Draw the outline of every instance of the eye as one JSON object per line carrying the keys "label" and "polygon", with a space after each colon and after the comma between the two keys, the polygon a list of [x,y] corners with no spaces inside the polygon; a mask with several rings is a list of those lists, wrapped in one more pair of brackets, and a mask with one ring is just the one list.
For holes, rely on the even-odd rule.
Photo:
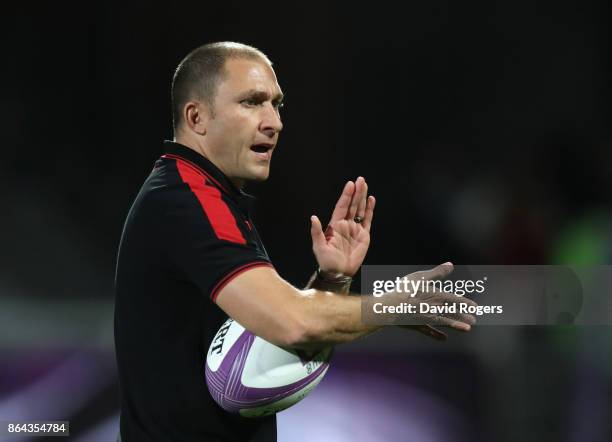
{"label": "eye", "polygon": [[240,102],[248,107],[256,106],[260,104],[260,101],[255,98],[248,98],[243,100]]}
{"label": "eye", "polygon": [[274,108],[279,109],[283,108],[284,107],[284,103],[282,102],[275,102],[277,103],[273,103]]}

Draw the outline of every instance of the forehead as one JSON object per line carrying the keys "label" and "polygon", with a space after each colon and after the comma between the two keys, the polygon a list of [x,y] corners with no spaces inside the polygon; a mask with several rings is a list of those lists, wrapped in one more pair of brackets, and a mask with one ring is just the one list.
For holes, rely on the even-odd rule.
{"label": "forehead", "polygon": [[264,61],[237,58],[239,59],[228,59],[224,66],[226,74],[218,89],[219,94],[238,94],[244,91],[255,90],[266,92],[271,96],[275,96],[281,93],[274,71],[270,65]]}

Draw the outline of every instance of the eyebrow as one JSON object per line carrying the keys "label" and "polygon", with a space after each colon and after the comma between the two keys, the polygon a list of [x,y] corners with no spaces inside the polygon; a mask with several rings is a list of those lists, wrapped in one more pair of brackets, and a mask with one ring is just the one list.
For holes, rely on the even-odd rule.
{"label": "eyebrow", "polygon": [[[269,96],[267,92],[262,91],[253,89],[247,91],[241,96],[248,97],[246,96],[253,97],[259,99],[263,101],[267,100]],[[273,97],[272,102],[280,103],[284,100],[284,96],[282,93],[278,93]]]}

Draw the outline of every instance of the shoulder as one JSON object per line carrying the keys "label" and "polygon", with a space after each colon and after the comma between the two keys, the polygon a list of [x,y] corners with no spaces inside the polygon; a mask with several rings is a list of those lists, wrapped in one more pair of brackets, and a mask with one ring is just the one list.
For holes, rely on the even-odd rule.
{"label": "shoulder", "polygon": [[143,185],[137,199],[148,206],[161,208],[165,210],[172,209],[197,209],[204,200],[213,203],[222,199],[221,192],[215,187],[207,183],[206,177],[194,167],[185,162],[171,158],[162,157],[157,160],[153,169]]}

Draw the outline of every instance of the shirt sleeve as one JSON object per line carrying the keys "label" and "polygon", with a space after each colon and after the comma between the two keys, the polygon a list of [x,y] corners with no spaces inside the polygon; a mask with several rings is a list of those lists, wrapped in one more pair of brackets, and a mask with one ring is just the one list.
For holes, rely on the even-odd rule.
{"label": "shirt sleeve", "polygon": [[254,240],[249,240],[249,234],[243,219],[232,210],[217,188],[203,181],[196,186],[183,186],[174,190],[166,197],[167,205],[165,216],[169,258],[179,275],[198,286],[202,293],[207,295],[214,303],[220,291],[233,279],[244,271],[261,266],[272,266],[265,252],[258,248]]}

